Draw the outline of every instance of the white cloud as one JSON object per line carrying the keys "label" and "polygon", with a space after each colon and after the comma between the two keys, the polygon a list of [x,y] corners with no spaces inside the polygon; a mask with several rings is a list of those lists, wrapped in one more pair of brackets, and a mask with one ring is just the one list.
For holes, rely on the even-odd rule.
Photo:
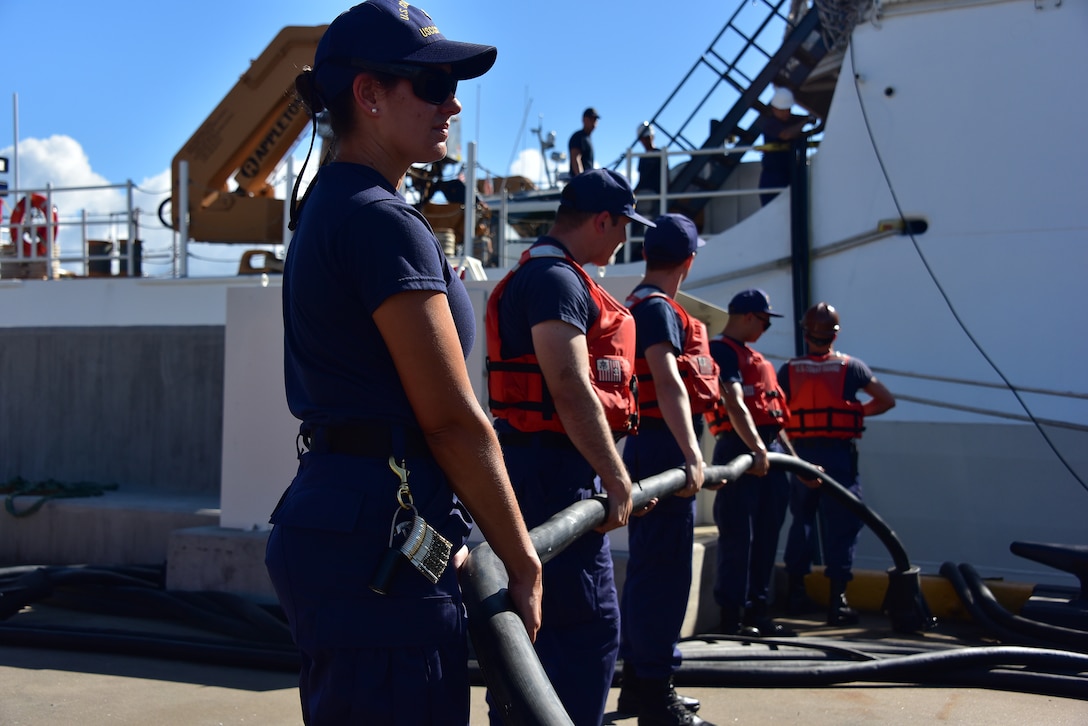
{"label": "white cloud", "polygon": [[[82,259],[84,240],[101,240],[113,243],[128,239],[128,190],[125,184],[116,185],[93,171],[89,160],[80,143],[71,137],[58,135],[43,139],[26,138],[19,143],[19,190],[14,189],[14,168],[6,175],[13,190],[3,202],[5,222],[9,219],[14,204],[27,193],[50,194],[60,222],[56,238],[62,259],[61,267],[77,274],[84,274]],[[176,233],[160,221],[159,208],[171,196],[171,171],[167,169],[134,185],[132,191],[132,204],[136,211],[137,237],[142,243],[142,275],[168,278],[174,274]],[[229,276],[237,273],[238,260],[245,246],[193,243],[190,247],[188,274],[194,277]],[[14,146],[0,150],[14,164]],[[5,223],[1,239],[8,242],[9,232]],[[169,220],[168,202],[162,214]]]}
{"label": "white cloud", "polygon": [[[71,137],[57,135],[44,139],[27,139],[20,142],[18,160],[20,189],[46,194],[49,186],[53,186],[54,202],[60,215],[69,215],[85,209],[92,213],[116,209],[124,199],[122,191],[102,188],[110,183],[92,170],[89,161],[80,144]],[[1,152],[15,164],[14,147],[10,146]],[[62,191],[76,187],[101,187],[93,190]],[[8,176],[11,183],[14,187],[14,168]]]}
{"label": "white cloud", "polygon": [[544,189],[550,186],[549,181],[554,184],[557,174],[567,173],[569,167],[567,161],[556,163],[549,160],[547,170],[545,166],[545,160],[538,149],[522,149],[511,165],[510,170],[511,175],[519,175],[528,178],[539,188]]}

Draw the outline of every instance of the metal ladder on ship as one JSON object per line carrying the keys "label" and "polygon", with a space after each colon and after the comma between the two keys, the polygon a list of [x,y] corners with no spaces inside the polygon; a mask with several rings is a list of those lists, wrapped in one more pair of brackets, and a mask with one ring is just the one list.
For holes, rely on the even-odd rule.
{"label": "metal ladder on ship", "polygon": [[[804,89],[805,81],[828,53],[827,33],[821,23],[820,0],[793,23],[788,15],[792,0],[744,0],[721,31],[651,120],[671,149],[694,150],[693,130],[709,120],[710,132],[699,149],[723,148],[729,140],[740,146],[751,146],[761,134],[766,107],[759,97],[771,85],[789,88],[799,103],[820,117],[826,116],[834,83],[828,88]],[[701,155],[693,156],[669,183],[669,198],[691,192],[715,191],[720,189],[741,160],[739,154]],[[675,200],[670,209],[694,218],[708,202],[707,196]],[[680,107],[688,97],[701,93],[696,87],[705,80],[709,71],[710,87],[685,118]],[[720,119],[713,117],[713,109],[724,107],[723,94],[737,97],[730,110]]]}

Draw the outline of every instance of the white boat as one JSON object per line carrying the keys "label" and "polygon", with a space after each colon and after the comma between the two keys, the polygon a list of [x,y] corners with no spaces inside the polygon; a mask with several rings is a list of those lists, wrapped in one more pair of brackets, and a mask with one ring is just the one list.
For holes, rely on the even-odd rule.
{"label": "white boat", "polygon": [[[791,190],[763,208],[732,193],[753,183],[759,163],[743,161],[702,215],[707,239],[683,291],[714,309],[745,287],[763,287],[788,321],[815,300],[828,300],[841,311],[844,327],[837,347],[868,362],[898,398],[898,407],[869,423],[860,447],[865,500],[897,533],[914,563],[932,575],[944,561],[972,563],[984,576],[1071,585],[1073,577],[1010,554],[1011,541],[1084,544],[1088,493],[1088,389],[1080,362],[1088,356],[1083,315],[1088,299],[1083,277],[1088,266],[1088,147],[1079,126],[1088,109],[1088,89],[1074,77],[1088,62],[1088,4],[1072,0],[884,0],[840,5],[861,13],[796,90],[826,114],[825,131],[809,162],[808,300],[795,296],[798,267],[791,241]],[[128,524],[97,529],[94,553],[128,563],[175,554],[206,534],[260,541],[272,507],[294,472],[296,423],[283,406],[278,277],[267,275],[223,278],[151,279],[111,275],[80,281],[0,280],[0,380],[4,381],[0,483],[15,477],[119,484],[103,501],[138,495],[136,522],[147,521],[146,501],[184,501],[185,524],[166,516],[152,533],[132,534]],[[89,550],[63,508],[81,506],[74,498],[0,529],[0,564],[66,562]],[[785,321],[769,330],[757,347],[778,361],[795,355],[796,331]],[[221,549],[213,578],[173,566],[175,583],[252,590],[223,574],[226,554]],[[640,263],[609,265],[602,278],[614,294],[625,296],[642,272]],[[866,532],[857,566],[881,571],[891,564],[882,546]],[[468,282],[482,324],[483,304],[495,279]],[[483,387],[482,345],[468,362]],[[769,78],[747,87],[757,99],[770,96]],[[669,154],[700,155],[678,136]],[[783,19],[785,1],[772,5],[772,18]],[[711,524],[708,496],[700,511],[704,523]],[[720,145],[707,151],[719,157],[733,150]]]}

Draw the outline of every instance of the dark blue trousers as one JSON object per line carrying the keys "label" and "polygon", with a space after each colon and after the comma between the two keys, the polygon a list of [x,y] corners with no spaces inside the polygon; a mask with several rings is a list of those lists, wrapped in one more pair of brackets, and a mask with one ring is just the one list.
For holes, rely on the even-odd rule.
{"label": "dark blue trousers", "polygon": [[[607,535],[590,531],[543,566],[542,628],[538,631],[535,649],[558,696],[575,724],[601,724],[614,673],[619,647],[620,614],[613,574],[612,559]],[[571,504],[597,494],[594,471],[572,445],[556,446],[553,437],[541,437],[517,445],[503,444],[506,465],[527,525],[531,530]],[[490,711],[491,724],[502,723],[500,715],[493,706]]]}
{"label": "dark blue trousers", "polygon": [[[635,674],[641,678],[667,678],[680,668],[682,657],[677,645],[687,608],[692,578],[692,558],[695,499],[669,496],[659,502],[653,511],[643,517],[631,517],[628,526],[629,555],[621,601],[621,640],[620,655],[626,665],[633,666]],[[685,464],[683,455],[670,431],[661,423],[651,428],[645,426],[638,435],[627,437],[623,457],[636,489],[639,480]]]}
{"label": "dark blue trousers", "polygon": [[[384,459],[309,453],[303,455],[295,478],[271,517],[273,528],[266,548],[266,566],[302,657],[299,685],[304,721],[311,726],[341,724],[468,724],[469,715],[468,651],[465,617],[455,569],[448,566],[436,585],[403,561],[384,596],[371,591],[369,584],[387,550],[392,517],[398,506],[395,497],[399,481]],[[428,457],[407,461],[414,500],[423,518],[459,549],[467,536],[468,526],[438,466]]]}
{"label": "dark blue trousers", "polygon": [[[821,488],[812,489],[800,482],[795,476],[791,476],[790,510],[792,517],[785,554],[786,569],[792,575],[804,575],[811,571],[816,524],[819,515],[826,576],[831,579],[846,581],[852,580],[852,567],[862,523],[859,518]],[[798,439],[793,442],[799,458],[820,466],[837,482],[861,499],[862,489],[857,470],[855,447],[851,441],[824,439]]]}
{"label": "dark blue trousers", "polygon": [[[768,603],[778,539],[788,505],[789,483],[783,470],[772,468],[766,476],[758,477],[746,474],[719,489],[715,497],[713,513],[719,532],[716,562],[717,567],[714,594],[717,605],[727,608],[749,607],[756,602]],[[730,432],[720,437],[715,445],[713,464],[725,464],[750,450],[735,433]],[[770,451],[783,452],[775,439],[775,432],[761,429],[760,433]]]}

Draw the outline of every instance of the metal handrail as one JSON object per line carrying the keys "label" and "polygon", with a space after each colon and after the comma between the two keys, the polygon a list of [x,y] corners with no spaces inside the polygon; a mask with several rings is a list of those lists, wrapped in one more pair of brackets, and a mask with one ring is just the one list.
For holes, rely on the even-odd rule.
{"label": "metal handrail", "polygon": [[[35,193],[46,196],[46,210],[54,210],[56,197],[75,192],[94,192],[122,188],[126,194],[126,210],[90,217],[84,208],[68,214],[59,214],[55,223],[49,213],[44,221],[31,221],[26,217],[19,223],[11,224],[9,220],[0,220],[4,231],[14,230],[14,234],[7,239],[12,252],[3,256],[4,264],[28,264],[38,262],[45,262],[45,279],[56,279],[61,263],[82,263],[85,270],[89,270],[92,262],[119,260],[130,277],[135,271],[136,240],[138,242],[139,212],[134,200],[135,184],[130,180],[124,183],[59,187],[49,184],[44,187],[11,188],[6,193],[13,199],[30,199]],[[124,253],[114,249],[109,253],[91,253],[89,242],[93,242],[91,228],[98,227],[116,228],[118,224],[124,225],[128,243]],[[37,245],[30,245],[29,254],[24,251],[22,242],[24,229],[41,227],[46,228],[45,254],[38,254]],[[80,253],[76,254],[62,254],[58,239],[63,229],[78,228]],[[70,249],[77,243],[65,239],[64,245]]]}
{"label": "metal handrail", "polygon": [[[683,199],[707,199],[757,195],[761,193],[785,191],[786,187],[737,189],[731,190],[693,191],[678,193],[669,193],[669,158],[679,156],[687,158],[697,156],[741,155],[764,150],[766,145],[756,145],[725,147],[714,149],[658,149],[651,152],[630,152],[625,153],[627,178],[631,178],[636,160],[646,157],[658,157],[662,159],[659,187],[663,192],[639,194],[639,201],[658,201],[658,213],[667,212],[671,201]],[[559,198],[546,200],[534,199],[516,199],[504,190],[500,195],[497,207],[493,205],[492,211],[497,213],[499,222],[496,241],[498,256],[502,259],[506,245],[513,241],[506,238],[506,229],[511,215],[515,213],[553,210],[558,207]],[[467,190],[470,196],[466,203],[466,209],[475,209],[475,199],[479,196],[473,186]],[[629,233],[624,252],[626,256],[630,243],[642,240],[642,234],[634,235]]]}

